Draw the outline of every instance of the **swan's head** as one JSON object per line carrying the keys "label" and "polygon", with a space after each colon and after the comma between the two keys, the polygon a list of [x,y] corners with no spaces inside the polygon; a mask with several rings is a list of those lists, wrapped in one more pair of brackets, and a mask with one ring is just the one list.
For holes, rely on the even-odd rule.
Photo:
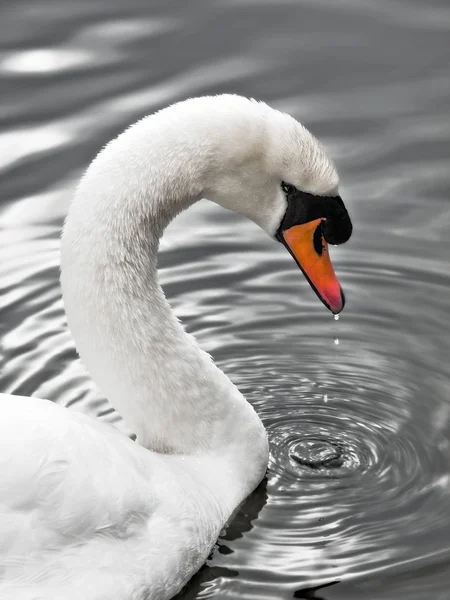
{"label": "swan's head", "polygon": [[205,196],[232,210],[244,214],[286,247],[295,260],[319,298],[336,315],[343,309],[345,301],[343,292],[335,275],[329,258],[328,243],[335,245],[346,242],[350,237],[352,230],[351,220],[338,192],[339,179],[335,167],[320,143],[304,126],[288,115],[272,109],[265,104],[234,96],[217,97],[217,106],[209,106],[210,114],[216,112],[223,123],[214,153],[221,161],[212,161],[210,185],[203,191]]}

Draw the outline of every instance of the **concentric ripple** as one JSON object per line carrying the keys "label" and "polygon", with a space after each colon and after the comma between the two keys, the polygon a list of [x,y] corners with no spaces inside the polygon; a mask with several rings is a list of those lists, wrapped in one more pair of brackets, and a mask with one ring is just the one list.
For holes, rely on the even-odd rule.
{"label": "concentric ripple", "polygon": [[[450,561],[450,454],[449,449],[450,407],[444,393],[449,386],[416,364],[413,379],[407,349],[403,349],[403,357],[383,361],[383,369],[371,367],[363,348],[353,349],[350,341],[343,341],[338,350],[331,346],[331,330],[327,356],[318,356],[319,342],[302,345],[284,340],[300,358],[309,357],[308,378],[295,376],[300,368],[291,355],[276,353],[241,361],[240,368],[232,361],[241,389],[252,399],[263,419],[269,434],[271,449],[267,488],[268,502],[255,524],[252,548],[258,555],[249,559],[249,570],[258,561],[262,570],[271,573],[271,587],[304,581],[316,583],[399,567],[445,553]],[[258,541],[263,541],[266,548],[276,548],[276,554],[257,551]],[[327,372],[322,366],[326,357],[331,359]],[[226,564],[230,569],[236,566],[232,560]],[[345,363],[347,374],[341,371]],[[395,346],[395,337],[389,340]]]}

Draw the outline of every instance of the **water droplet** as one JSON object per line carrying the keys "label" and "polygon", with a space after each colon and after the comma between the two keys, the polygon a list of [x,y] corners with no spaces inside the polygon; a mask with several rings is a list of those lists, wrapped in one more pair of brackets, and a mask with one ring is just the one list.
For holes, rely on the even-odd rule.
{"label": "water droplet", "polygon": [[323,397],[324,403],[326,403],[328,402],[328,398],[327,394],[324,394],[324,399]]}
{"label": "water droplet", "polygon": [[334,344],[337,345],[339,345],[340,341],[339,343],[339,338],[335,338],[334,340]]}
{"label": "water droplet", "polygon": [[333,317],[334,315],[334,320],[337,320],[335,321],[339,320],[340,317],[339,314],[334,314]]}

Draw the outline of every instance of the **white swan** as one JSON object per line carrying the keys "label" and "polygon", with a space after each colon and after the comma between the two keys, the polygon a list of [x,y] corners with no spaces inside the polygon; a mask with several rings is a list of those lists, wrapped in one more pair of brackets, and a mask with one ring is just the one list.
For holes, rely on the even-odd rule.
{"label": "white swan", "polygon": [[138,122],[102,150],[82,178],[65,224],[61,248],[61,280],[66,312],[81,358],[104,394],[138,436],[137,444],[109,426],[44,400],[1,395],[0,444],[0,598],[19,600],[162,600],[172,598],[203,564],[227,518],[263,478],[268,460],[268,444],[264,427],[252,407],[183,328],[171,310],[158,283],[156,257],[160,235],[177,213],[204,197],[249,217],[271,236],[279,238],[290,250],[322,300],[337,313],[343,308],[343,298],[329,263],[326,240],[336,243],[347,240],[352,226],[337,192],[338,179],[335,169],[316,139],[292,117],[242,97],[227,95],[186,100]]}

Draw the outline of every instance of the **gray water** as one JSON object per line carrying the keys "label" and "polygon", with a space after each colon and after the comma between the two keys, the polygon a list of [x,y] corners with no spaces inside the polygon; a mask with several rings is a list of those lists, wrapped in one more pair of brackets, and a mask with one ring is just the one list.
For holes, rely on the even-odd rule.
{"label": "gray water", "polygon": [[[164,236],[160,259],[162,284],[178,316],[257,409],[272,440],[269,474],[220,538],[211,559],[178,598],[285,599],[448,599],[450,583],[450,275],[449,271],[450,5],[443,0],[272,0],[132,0],[16,0],[2,3],[0,10],[0,391],[42,397],[124,427],[80,366],[63,314],[58,277],[60,229],[78,177],[102,145],[139,117],[190,95],[233,92],[262,99],[300,119],[326,144],[341,173],[341,194],[355,223],[351,242],[332,251],[335,268],[346,292],[347,305],[339,322],[320,304],[286,251],[246,220],[203,201],[175,221]],[[310,453],[322,455],[324,464],[310,466]]]}

